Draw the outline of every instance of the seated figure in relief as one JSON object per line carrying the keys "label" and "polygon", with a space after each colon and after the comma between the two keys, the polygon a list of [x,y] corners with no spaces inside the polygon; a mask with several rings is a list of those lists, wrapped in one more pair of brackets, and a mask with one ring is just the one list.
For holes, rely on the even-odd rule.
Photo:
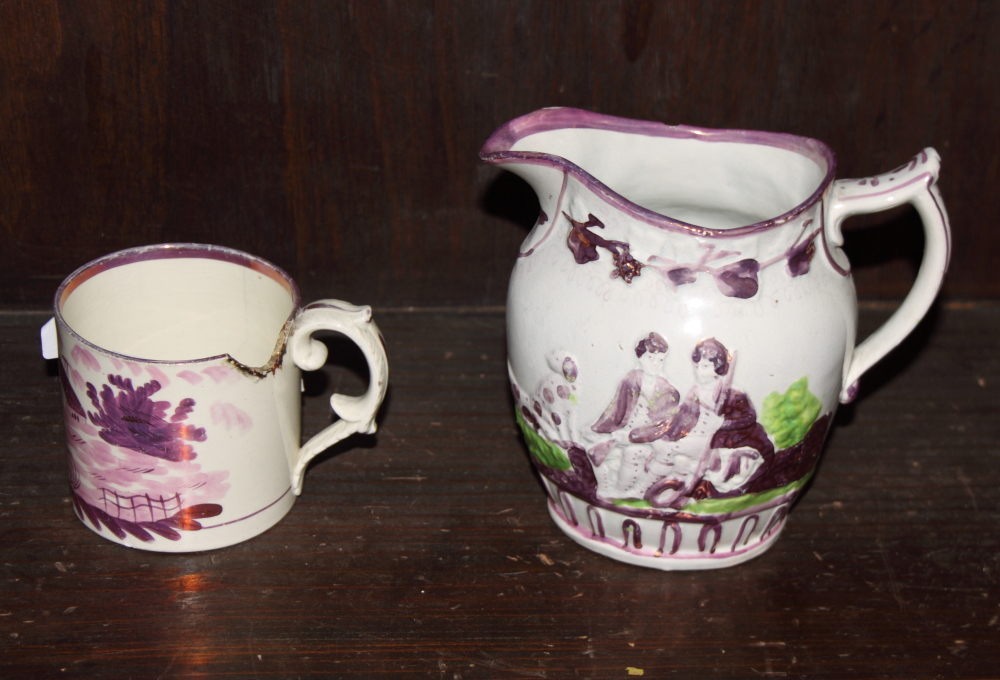
{"label": "seated figure in relief", "polygon": [[[589,438],[599,442],[588,449],[588,454],[594,466],[598,496],[610,500],[619,498],[642,497],[644,480],[647,474],[644,468],[645,462],[652,453],[652,447],[645,443],[636,443],[630,440],[630,434],[637,429],[670,419],[676,414],[680,393],[661,375],[668,348],[666,339],[652,331],[648,336],[640,340],[635,349],[639,365],[621,380],[610,404],[591,429],[594,434]],[[611,435],[602,437],[594,435]]]}
{"label": "seated figure in relief", "polygon": [[712,338],[698,342],[692,354],[696,382],[673,416],[630,430],[629,439],[633,444],[650,446],[650,450],[643,463],[644,478],[637,486],[642,497],[656,507],[680,508],[693,498],[724,495],[738,490],[774,457],[774,449],[763,428],[757,421],[755,410],[746,394],[732,386],[734,360],[720,342]]}

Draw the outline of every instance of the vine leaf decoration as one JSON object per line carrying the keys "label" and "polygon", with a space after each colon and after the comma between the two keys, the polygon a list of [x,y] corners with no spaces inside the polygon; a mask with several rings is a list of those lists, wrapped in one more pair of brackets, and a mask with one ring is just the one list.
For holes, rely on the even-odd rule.
{"label": "vine leaf decoration", "polygon": [[722,267],[717,270],[711,272],[718,288],[725,296],[746,299],[756,296],[759,286],[757,276],[760,266],[758,262],[750,257]]}
{"label": "vine leaf decoration", "polygon": [[582,264],[598,260],[600,256],[596,248],[600,247],[611,253],[615,268],[611,274],[611,278],[622,278],[627,283],[631,283],[634,277],[640,276],[642,268],[646,265],[636,260],[630,253],[630,247],[628,243],[604,239],[598,234],[590,231],[590,227],[605,228],[604,224],[593,214],[589,214],[587,222],[578,222],[564,212],[562,213],[572,225],[567,241],[577,263]]}
{"label": "vine leaf decoration", "polygon": [[821,229],[816,229],[803,238],[813,220],[806,220],[797,238],[787,250],[763,262],[748,257],[726,264],[710,265],[721,259],[742,254],[738,251],[718,250],[714,244],[699,244],[704,251],[695,262],[681,262],[652,254],[646,263],[635,260],[628,243],[603,238],[591,228],[605,229],[604,222],[590,213],[586,222],[577,221],[564,212],[563,214],[572,226],[566,241],[578,265],[599,260],[599,247],[611,253],[614,265],[609,277],[623,279],[628,285],[645,267],[660,274],[672,289],[695,282],[702,273],[710,275],[719,291],[727,297],[746,299],[754,297],[759,291],[758,275],[763,269],[785,260],[788,274],[793,278],[807,274],[816,251],[815,240]]}
{"label": "vine leaf decoration", "polygon": [[[802,233],[789,250],[787,257],[787,269],[790,276],[795,277],[801,276],[809,272],[811,261],[816,251],[815,239],[819,230],[812,232],[806,239],[800,241]],[[807,220],[803,226],[803,234],[813,220]]]}
{"label": "vine leaf decoration", "polygon": [[648,266],[662,275],[673,289],[696,281],[700,273],[706,273],[711,276],[720,292],[725,296],[745,299],[753,297],[758,291],[759,285],[757,276],[761,266],[755,259],[747,258],[719,266],[710,266],[709,263],[741,253],[735,251],[717,250],[713,244],[702,244],[703,252],[696,262],[680,263],[674,260],[651,255]]}

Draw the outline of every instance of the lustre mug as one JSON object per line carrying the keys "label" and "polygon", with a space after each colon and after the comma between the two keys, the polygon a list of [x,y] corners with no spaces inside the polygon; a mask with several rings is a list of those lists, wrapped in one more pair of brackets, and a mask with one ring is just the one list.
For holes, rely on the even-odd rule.
{"label": "lustre mug", "polygon": [[[60,285],[54,303],[73,504],[80,521],[99,534],[122,545],[161,552],[186,552],[219,548],[251,538],[276,524],[290,509],[302,486],[306,463],[319,452],[355,432],[374,433],[376,413],[386,392],[388,373],[384,344],[369,308],[325,299],[299,309],[299,292],[293,280],[279,268],[255,256],[227,248],[194,244],[165,244],[120,251],[82,266]],[[362,397],[334,395],[330,403],[340,418],[300,447],[301,371],[321,368],[327,356],[326,346],[310,336],[320,329],[342,332],[363,350],[370,372],[370,386]]]}
{"label": "lustre mug", "polygon": [[[547,492],[551,517],[568,536],[586,547],[625,562],[662,569],[706,569],[738,564],[768,549],[783,528],[790,507],[813,472],[838,402],[854,398],[859,376],[911,332],[935,299],[949,261],[950,231],[938,188],[939,157],[930,147],[889,173],[862,179],[835,180],[835,156],[823,142],[787,134],[694,128],[618,118],[574,109],[556,108],[529,113],[500,127],[485,144],[480,158],[522,176],[537,193],[542,212],[523,244],[511,277],[507,305],[509,370],[518,422]],[[856,348],[857,302],[840,226],[845,217],[909,202],[924,221],[925,255],[912,290],[892,318]]]}

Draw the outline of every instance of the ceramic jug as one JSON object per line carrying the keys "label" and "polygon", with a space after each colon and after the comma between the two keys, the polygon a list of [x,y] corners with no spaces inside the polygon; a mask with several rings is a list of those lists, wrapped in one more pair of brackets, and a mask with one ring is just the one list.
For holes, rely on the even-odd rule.
{"label": "ceramic jug", "polygon": [[[621,561],[662,569],[703,569],[735,565],[768,550],[783,528],[790,507],[813,473],[836,408],[855,397],[859,377],[907,335],[927,311],[940,287],[949,259],[950,230],[938,188],[939,156],[930,147],[890,172],[871,178],[835,180],[835,154],[820,141],[786,134],[687,127],[624,119],[568,108],[540,110],[506,123],[487,140],[480,158],[523,177],[537,193],[542,211],[518,254],[507,297],[508,365],[518,422],[545,487],[551,517],[569,537],[588,548]],[[926,251],[916,280],[903,304],[879,330],[856,347],[857,305],[850,265],[842,249],[841,221],[853,214],[883,210],[908,201],[921,215]]]}

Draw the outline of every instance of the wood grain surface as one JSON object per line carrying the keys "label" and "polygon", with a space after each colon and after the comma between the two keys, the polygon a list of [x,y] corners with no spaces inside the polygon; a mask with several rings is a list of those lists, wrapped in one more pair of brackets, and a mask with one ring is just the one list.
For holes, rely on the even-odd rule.
{"label": "wood grain surface", "polygon": [[[945,289],[949,300],[1000,297],[1000,278],[992,261],[998,245],[1000,113],[1000,3],[968,0],[731,0],[623,1],[442,0],[327,2],[320,0],[4,0],[0,10],[0,248],[0,306],[25,308],[47,304],[60,280],[85,261],[125,247],[162,242],[204,242],[236,247],[270,259],[299,279],[307,298],[332,297],[389,306],[502,305],[516,250],[537,215],[537,204],[525,183],[478,161],[477,150],[496,126],[543,106],[574,106],[627,117],[703,126],[783,131],[823,139],[838,153],[840,177],[862,177],[893,168],[927,145],[943,156],[942,188],[955,230],[953,267]],[[848,245],[863,298],[901,298],[910,285],[922,243],[913,211],[904,210],[853,223]]]}
{"label": "wood grain surface", "polygon": [[[306,476],[304,495],[279,526],[244,544],[200,554],[166,555],[124,549],[85,529],[73,515],[68,490],[58,379],[38,356],[37,331],[45,313],[0,313],[0,670],[2,678],[368,677],[458,679],[511,678],[706,678],[1000,678],[1000,426],[1000,360],[992,350],[1000,333],[1000,307],[971,308],[936,308],[906,343],[863,379],[859,401],[841,409],[816,476],[771,551],[743,565],[719,571],[667,573],[621,564],[578,547],[553,525],[514,421],[506,379],[502,313],[375,313],[388,343],[392,384],[376,436],[355,438],[322,456]],[[334,360],[307,381],[306,436],[330,422],[325,396],[334,390],[361,392],[366,384],[363,358],[333,336]],[[887,313],[872,309],[862,313],[862,327],[870,331]]]}

